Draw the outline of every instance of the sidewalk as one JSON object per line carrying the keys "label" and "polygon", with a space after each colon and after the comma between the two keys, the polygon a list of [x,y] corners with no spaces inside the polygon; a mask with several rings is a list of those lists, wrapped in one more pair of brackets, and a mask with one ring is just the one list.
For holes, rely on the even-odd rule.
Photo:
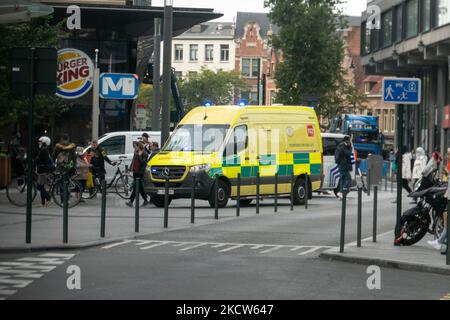
{"label": "sidewalk", "polygon": [[441,255],[440,252],[433,249],[427,244],[427,240],[432,240],[431,235],[428,235],[422,240],[414,246],[393,246],[394,231],[377,236],[377,243],[373,243],[371,238],[365,239],[362,243],[362,248],[357,248],[356,243],[352,243],[346,246],[343,254],[339,253],[339,248],[334,248],[323,252],[320,257],[324,259],[353,263],[368,265],[376,265],[382,267],[394,268],[412,271],[426,272],[446,275],[450,275],[450,266],[446,266],[446,259],[445,255]]}
{"label": "sidewalk", "polygon": [[[63,229],[62,208],[53,203],[47,208],[40,208],[38,198],[33,204],[31,244],[25,244],[26,208],[12,206],[6,198],[4,192],[0,192],[0,253],[7,253],[29,251],[54,250],[75,250],[142,236],[166,231],[170,231],[215,223],[214,212],[206,201],[196,201],[195,225],[191,224],[190,217],[191,213],[190,200],[176,202],[169,207],[169,228],[164,230],[163,223],[164,210],[150,204],[146,207],[140,207],[140,214],[139,233],[135,233],[135,209],[127,207],[124,200],[114,194],[109,194],[107,198],[106,219],[106,231],[105,238],[100,237],[100,222],[101,199],[99,195],[96,199],[86,201],[69,210],[68,244],[63,244]],[[220,222],[235,218],[235,207],[230,207],[226,209],[220,209],[219,214]],[[246,215],[242,209],[242,217]]]}

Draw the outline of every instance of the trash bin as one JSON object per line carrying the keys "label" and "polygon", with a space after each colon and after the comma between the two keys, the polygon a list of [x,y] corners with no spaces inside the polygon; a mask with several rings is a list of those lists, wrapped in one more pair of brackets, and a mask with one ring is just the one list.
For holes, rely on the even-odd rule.
{"label": "trash bin", "polygon": [[0,154],[0,188],[4,188],[11,183],[11,160],[9,156]]}

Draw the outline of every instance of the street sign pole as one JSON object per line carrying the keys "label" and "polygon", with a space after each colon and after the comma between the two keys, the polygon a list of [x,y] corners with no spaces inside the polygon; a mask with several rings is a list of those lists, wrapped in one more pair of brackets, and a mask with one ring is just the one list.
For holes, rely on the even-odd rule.
{"label": "street sign pole", "polygon": [[153,131],[159,131],[160,129],[160,76],[160,67],[161,45],[161,18],[155,18],[154,23],[155,30],[154,39],[153,69],[153,88],[152,111],[152,121],[151,126]]}
{"label": "street sign pole", "polygon": [[164,144],[169,137],[170,133],[170,101],[171,85],[172,67],[171,63],[172,53],[173,11],[173,4],[172,0],[165,0],[164,15],[164,32],[163,36],[164,40],[163,59],[163,88],[162,105],[161,128],[161,144]]}
{"label": "street sign pole", "polygon": [[26,242],[27,244],[31,243],[32,212],[32,203],[33,173],[33,154],[34,118],[33,120],[34,112],[34,96],[35,74],[35,48],[30,48],[30,83],[29,87],[30,93],[30,97],[29,95],[30,102],[28,118],[28,137],[27,160],[27,197],[26,220]]}
{"label": "street sign pole", "polygon": [[99,50],[95,48],[95,62],[93,82],[93,89],[92,94],[93,94],[92,117],[92,140],[97,140],[99,135],[99,113],[100,115],[99,108],[99,83],[100,71],[98,67],[98,58]]}
{"label": "street sign pole", "polygon": [[400,104],[397,109],[397,145],[398,149],[396,161],[397,161],[397,200],[396,223],[395,234],[396,240],[400,235],[400,221],[402,213],[402,167],[403,137],[403,129],[404,105]]}

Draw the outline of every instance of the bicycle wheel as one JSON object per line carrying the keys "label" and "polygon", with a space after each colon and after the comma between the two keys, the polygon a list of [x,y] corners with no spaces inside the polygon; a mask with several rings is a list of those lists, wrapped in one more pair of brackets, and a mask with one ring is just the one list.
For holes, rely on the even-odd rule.
{"label": "bicycle wheel", "polygon": [[[68,208],[72,208],[79,204],[82,198],[82,188],[80,184],[76,181],[70,179],[68,183]],[[63,194],[63,181],[60,180],[53,186],[52,190],[51,195],[54,201],[58,206],[63,207],[63,201],[64,203]]]}
{"label": "bicycle wheel", "polygon": [[131,192],[131,185],[127,176],[122,175],[116,180],[115,187],[116,192],[121,198],[125,199],[129,199]]}
{"label": "bicycle wheel", "polygon": [[[13,179],[6,189],[6,193],[7,197],[11,204],[21,207],[25,207],[27,204],[27,179],[24,177],[18,177]],[[36,199],[37,192],[35,184],[33,182],[32,195],[32,200]]]}

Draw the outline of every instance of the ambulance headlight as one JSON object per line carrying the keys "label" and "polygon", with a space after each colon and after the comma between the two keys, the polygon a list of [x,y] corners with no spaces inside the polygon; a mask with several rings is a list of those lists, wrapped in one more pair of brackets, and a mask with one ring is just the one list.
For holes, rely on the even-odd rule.
{"label": "ambulance headlight", "polygon": [[210,169],[210,165],[208,164],[204,164],[202,165],[196,165],[191,167],[190,170],[191,173],[194,173],[202,171],[208,171]]}

